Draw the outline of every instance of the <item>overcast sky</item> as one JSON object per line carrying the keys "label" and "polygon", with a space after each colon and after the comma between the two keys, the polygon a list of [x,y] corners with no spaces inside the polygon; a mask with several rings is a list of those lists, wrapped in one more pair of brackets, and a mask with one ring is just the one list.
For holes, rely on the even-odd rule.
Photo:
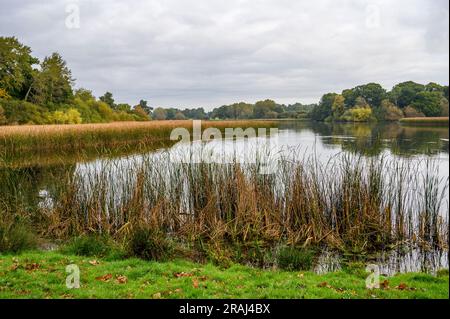
{"label": "overcast sky", "polygon": [[[408,80],[427,83],[431,81],[448,84],[449,72],[449,0],[251,0],[133,0],[124,1],[114,0],[72,0],[1,0],[0,23],[0,36],[15,36],[32,48],[35,56],[41,58],[56,51],[64,56],[76,79],[76,86],[91,89],[97,97],[107,91],[113,92],[117,102],[137,103],[141,98],[149,100],[151,106],[203,107],[207,109],[239,101],[254,102],[261,99],[270,98],[282,103],[303,102],[317,102],[323,93],[339,91],[369,82],[378,82],[388,90],[396,83]],[[79,26],[76,18],[79,9]]]}

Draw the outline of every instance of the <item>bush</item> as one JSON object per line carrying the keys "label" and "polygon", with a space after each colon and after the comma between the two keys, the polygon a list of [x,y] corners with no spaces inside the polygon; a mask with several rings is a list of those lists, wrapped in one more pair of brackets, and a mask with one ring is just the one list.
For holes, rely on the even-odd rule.
{"label": "bush", "polygon": [[31,230],[29,226],[21,219],[17,219],[11,223],[3,222],[0,226],[0,252],[4,253],[11,252],[15,253],[26,250],[30,250],[36,248],[37,244],[37,238]]}
{"label": "bush", "polygon": [[312,269],[314,261],[315,253],[313,250],[301,248],[291,247],[285,247],[280,250],[277,257],[278,267],[285,270],[294,271],[298,271],[300,270],[307,271]]}
{"label": "bush", "polygon": [[372,109],[367,107],[356,107],[346,111],[342,117],[342,120],[346,121],[355,122],[366,122],[372,119]]}
{"label": "bush", "polygon": [[128,241],[128,252],[130,255],[138,257],[145,260],[162,260],[167,258],[171,253],[173,249],[171,244],[166,238],[164,234],[158,231],[150,229],[144,227],[140,227],[133,230],[130,237]]}
{"label": "bush", "polygon": [[382,102],[381,111],[383,115],[383,119],[387,121],[397,121],[404,117],[404,115],[401,109],[395,106],[394,104],[387,100],[383,100]]}
{"label": "bush", "polygon": [[5,99],[0,99],[0,107],[2,107],[4,111],[4,115],[8,124],[46,124],[47,122],[48,113],[45,109],[40,106],[30,103],[22,101]]}
{"label": "bush", "polygon": [[413,107],[412,106],[408,106],[404,109],[404,113],[405,117],[409,118],[424,117],[426,116],[421,112],[417,110]]}
{"label": "bush", "polygon": [[113,252],[114,248],[110,241],[105,237],[97,235],[82,235],[84,236],[77,237],[73,239],[64,247],[61,250],[63,253],[76,255],[81,256],[92,256],[103,257],[108,255]]}

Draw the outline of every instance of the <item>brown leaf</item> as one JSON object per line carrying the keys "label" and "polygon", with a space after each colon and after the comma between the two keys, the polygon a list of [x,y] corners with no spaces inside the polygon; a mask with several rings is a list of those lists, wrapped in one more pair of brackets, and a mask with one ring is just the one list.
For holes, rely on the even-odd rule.
{"label": "brown leaf", "polygon": [[380,283],[380,287],[385,290],[389,289],[389,282],[388,280],[384,280],[384,281]]}
{"label": "brown leaf", "polygon": [[128,281],[127,277],[123,275],[122,276],[118,276],[117,278],[117,282],[120,284],[126,284]]}
{"label": "brown leaf", "polygon": [[17,270],[20,266],[20,264],[16,263],[15,263],[12,265],[11,266],[10,270],[13,271]]}
{"label": "brown leaf", "polygon": [[408,289],[408,286],[404,283],[400,283],[400,285],[395,288],[399,290],[404,290]]}
{"label": "brown leaf", "polygon": [[321,288],[328,287],[328,283],[327,282],[323,282],[317,285],[319,286],[317,287]]}
{"label": "brown leaf", "polygon": [[111,275],[113,274],[108,274],[94,278],[97,280],[105,282],[109,281],[113,276]]}
{"label": "brown leaf", "polygon": [[36,263],[30,263],[32,264],[27,264],[26,263],[25,268],[27,271],[31,271],[39,269],[40,265]]}
{"label": "brown leaf", "polygon": [[192,282],[193,282],[193,286],[195,289],[199,288],[199,283],[197,279],[193,279]]}

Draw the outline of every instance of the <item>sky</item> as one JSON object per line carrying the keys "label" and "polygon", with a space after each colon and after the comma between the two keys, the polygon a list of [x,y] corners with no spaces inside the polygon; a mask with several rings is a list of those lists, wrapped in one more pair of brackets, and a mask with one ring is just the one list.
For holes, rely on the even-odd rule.
{"label": "sky", "polygon": [[379,83],[389,90],[397,83],[410,80],[422,83],[434,82],[449,84],[449,0],[226,0],[95,0],[0,0],[0,36],[16,36],[23,43],[31,47],[35,56],[41,59],[53,52],[59,52],[67,62],[76,81],[76,87],[90,88],[97,97],[108,91],[112,92],[117,102],[135,104],[141,99],[148,100],[151,106],[174,107],[203,107],[207,110],[226,104],[242,101],[251,102],[269,98],[281,103],[315,103],[326,92],[340,92],[344,89],[371,82]]}

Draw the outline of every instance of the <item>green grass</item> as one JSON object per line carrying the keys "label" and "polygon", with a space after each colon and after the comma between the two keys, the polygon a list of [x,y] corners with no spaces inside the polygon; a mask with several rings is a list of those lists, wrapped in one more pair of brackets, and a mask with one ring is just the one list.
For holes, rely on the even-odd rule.
{"label": "green grass", "polygon": [[[56,252],[28,252],[20,255],[0,255],[0,298],[214,298],[377,298],[436,298],[445,299],[449,298],[449,281],[448,272],[442,272],[441,276],[435,277],[425,274],[404,274],[388,278],[390,289],[366,290],[364,277],[353,273],[341,272],[319,275],[309,272],[292,272],[256,269],[238,265],[234,265],[227,269],[222,269],[210,264],[198,264],[181,260],[161,263],[134,259],[116,260],[108,261],[94,258],[66,255]],[[70,264],[77,264],[81,272],[81,289],[68,289],[65,285],[66,276],[65,267]],[[113,276],[107,282],[95,279],[109,274]],[[117,279],[120,275],[127,278],[126,283],[119,283]],[[405,283],[408,288],[403,290],[395,288]]]}

